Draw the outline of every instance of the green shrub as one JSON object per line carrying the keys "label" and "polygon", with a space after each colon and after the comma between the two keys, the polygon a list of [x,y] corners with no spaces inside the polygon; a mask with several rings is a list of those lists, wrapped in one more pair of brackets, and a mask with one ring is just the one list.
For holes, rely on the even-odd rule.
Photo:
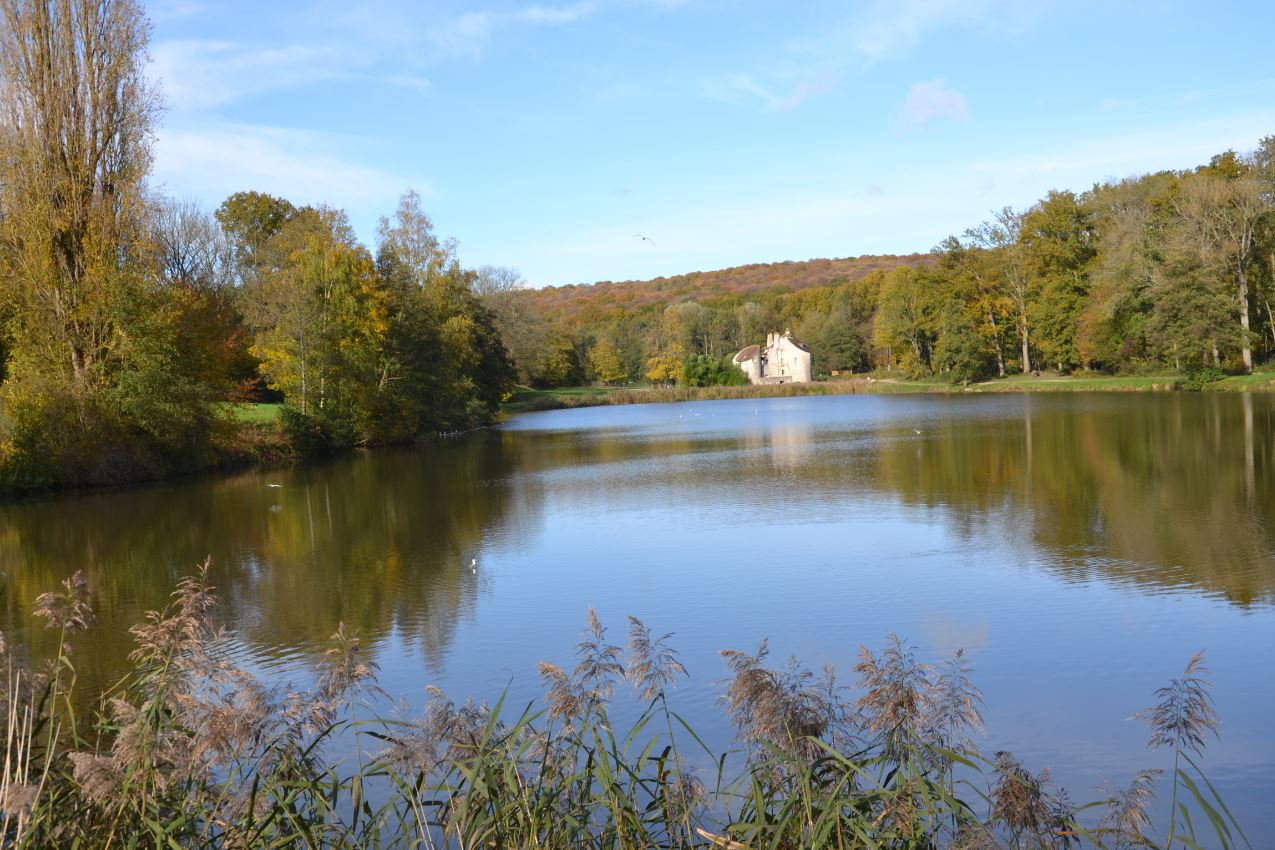
{"label": "green shrub", "polygon": [[748,383],[747,375],[735,365],[730,357],[714,357],[707,355],[689,355],[683,363],[681,379],[682,386],[697,387],[724,386],[740,386]]}
{"label": "green shrub", "polygon": [[1188,371],[1186,375],[1178,384],[1179,389],[1187,391],[1200,391],[1210,384],[1223,380],[1226,376],[1222,370],[1212,366],[1200,367]]}

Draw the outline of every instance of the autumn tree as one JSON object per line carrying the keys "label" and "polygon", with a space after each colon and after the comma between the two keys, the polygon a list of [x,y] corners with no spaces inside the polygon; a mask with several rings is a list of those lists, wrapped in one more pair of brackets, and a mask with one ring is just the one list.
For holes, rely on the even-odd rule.
{"label": "autumn tree", "polygon": [[1027,308],[1036,334],[1036,344],[1045,360],[1055,364],[1060,372],[1080,364],[1080,355],[1077,342],[1078,320],[1089,295],[1089,268],[1096,255],[1096,235],[1091,213],[1072,192],[1051,192],[1022,216],[1020,240],[1027,272],[1035,281],[1036,297]]}
{"label": "autumn tree", "polygon": [[903,358],[905,366],[913,372],[927,374],[933,372],[933,352],[936,341],[941,301],[937,298],[930,279],[921,271],[901,266],[889,273],[882,286],[879,307],[874,329],[874,339],[877,345],[909,354]]}
{"label": "autumn tree", "polygon": [[14,305],[15,350],[26,373],[40,373],[71,386],[82,397],[109,382],[118,350],[127,337],[120,333],[123,303],[142,294],[144,275],[140,267],[146,210],[142,185],[151,163],[152,127],[160,102],[144,76],[144,59],[149,30],[139,5],[131,0],[1,0],[0,5],[0,74],[4,94],[0,117],[0,239],[3,243],[3,296]]}
{"label": "autumn tree", "polygon": [[175,255],[172,244],[157,244],[156,208],[144,191],[160,97],[144,75],[149,26],[134,0],[0,0],[0,299],[0,312],[7,318],[4,475],[9,486],[98,483],[161,475],[200,464],[207,458],[219,375],[207,345],[192,345],[188,331],[200,323],[190,280],[210,270],[209,259]]}
{"label": "autumn tree", "polygon": [[179,338],[184,346],[183,358],[192,362],[198,369],[197,380],[208,383],[209,398],[257,398],[260,391],[257,361],[250,351],[251,336],[243,320],[233,244],[215,218],[193,201],[160,197],[153,200],[149,228],[155,270],[167,292]]}
{"label": "autumn tree", "polygon": [[544,371],[551,326],[533,299],[527,297],[526,282],[515,268],[492,266],[482,266],[476,270],[473,279],[473,291],[490,312],[516,370],[521,383],[529,385],[537,382]]}
{"label": "autumn tree", "polygon": [[240,274],[250,279],[269,265],[279,266],[286,258],[279,256],[277,251],[272,254],[267,249],[272,239],[300,211],[286,199],[255,191],[241,191],[226,198],[215,212],[215,219],[231,240]]}
{"label": "autumn tree", "polygon": [[590,350],[588,357],[590,367],[596,380],[605,384],[612,384],[622,382],[627,376],[627,372],[618,349],[610,340],[604,338],[597,341]]}
{"label": "autumn tree", "polygon": [[965,238],[973,245],[992,253],[994,267],[991,274],[999,293],[1011,303],[1020,346],[1021,366],[1024,373],[1032,371],[1031,354],[1031,312],[1035,295],[1036,282],[1029,273],[1023,245],[1021,241],[1023,215],[1007,206],[995,214],[993,219],[965,232]]}
{"label": "autumn tree", "polygon": [[[394,362],[409,367],[415,384],[433,384],[428,396],[417,398],[421,427],[451,428],[475,426],[491,420],[514,383],[515,373],[497,327],[496,318],[473,291],[477,274],[462,268],[456,256],[455,242],[437,236],[415,190],[403,194],[393,218],[382,218],[378,228],[377,265],[396,296],[397,314],[404,323]],[[392,381],[387,371],[385,382]]]}
{"label": "autumn tree", "polygon": [[1239,316],[1238,341],[1243,371],[1251,373],[1253,365],[1251,329],[1250,280],[1260,259],[1258,252],[1259,229],[1268,209],[1259,179],[1251,173],[1247,162],[1225,157],[1215,157],[1211,166],[1185,179],[1175,200],[1175,208],[1183,238],[1196,253],[1199,265],[1211,279],[1230,288],[1234,311]]}

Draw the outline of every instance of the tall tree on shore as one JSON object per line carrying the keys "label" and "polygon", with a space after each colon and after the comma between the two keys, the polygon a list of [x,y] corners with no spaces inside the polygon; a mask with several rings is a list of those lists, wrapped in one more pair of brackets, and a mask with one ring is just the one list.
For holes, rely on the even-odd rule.
{"label": "tall tree on shore", "polygon": [[1023,374],[1032,371],[1031,353],[1031,312],[1035,294],[1036,282],[1029,273],[1021,237],[1022,233],[1023,214],[1007,206],[995,214],[992,220],[966,231],[965,235],[971,244],[993,253],[995,261],[993,276],[1001,293],[1012,303],[1020,344],[1021,366]]}
{"label": "tall tree on shore", "polygon": [[1173,218],[1166,242],[1167,253],[1195,275],[1197,288],[1213,291],[1230,303],[1233,316],[1238,315],[1238,327],[1219,325],[1210,336],[1214,347],[1233,345],[1239,348],[1242,367],[1246,373],[1252,371],[1250,291],[1249,282],[1257,262],[1258,230],[1266,210],[1258,182],[1247,170],[1246,164],[1231,157],[1215,157],[1211,165],[1195,173],[1184,176],[1170,200]]}
{"label": "tall tree on shore", "polygon": [[121,331],[122,313],[145,285],[138,267],[145,227],[144,180],[151,162],[152,127],[159,108],[159,96],[143,76],[149,29],[139,4],[131,0],[0,0],[0,277],[4,299],[13,305],[14,354],[20,371],[42,374],[68,384],[81,396],[105,385],[127,335]]}
{"label": "tall tree on shore", "polygon": [[438,238],[415,190],[403,194],[393,218],[381,218],[377,262],[381,275],[395,296],[398,316],[416,326],[414,333],[425,333],[424,346],[408,341],[412,334],[404,338],[395,362],[406,367],[424,383],[429,377],[436,387],[422,412],[422,424],[445,428],[471,427],[493,417],[516,376],[492,313],[474,293],[476,273],[461,268],[453,240]]}
{"label": "tall tree on shore", "polygon": [[242,191],[229,196],[214,213],[215,218],[232,243],[241,277],[250,279],[274,260],[274,265],[279,265],[283,258],[268,249],[272,238],[300,211],[286,199],[255,191]]}
{"label": "tall tree on shore", "polygon": [[1041,355],[1061,371],[1080,364],[1080,357],[1077,342],[1078,319],[1089,294],[1089,267],[1096,254],[1096,240],[1091,212],[1069,191],[1052,191],[1023,215],[1021,240],[1029,275],[1037,281],[1037,296],[1029,308]]}
{"label": "tall tree on shore", "polygon": [[490,310],[501,337],[518,373],[518,381],[529,386],[541,377],[549,353],[547,349],[551,330],[548,322],[532,300],[527,297],[527,283],[516,269],[496,266],[482,266],[474,273],[472,288],[485,307]]}

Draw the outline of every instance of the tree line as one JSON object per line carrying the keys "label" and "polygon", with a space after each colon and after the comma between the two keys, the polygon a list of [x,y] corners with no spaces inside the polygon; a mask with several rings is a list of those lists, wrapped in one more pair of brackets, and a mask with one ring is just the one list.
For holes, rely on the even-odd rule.
{"label": "tree line", "polygon": [[[962,382],[1049,369],[1064,373],[1080,369],[1112,373],[1220,371],[1250,372],[1275,351],[1275,137],[1266,137],[1252,153],[1223,152],[1202,166],[1099,184],[1084,192],[1053,191],[1026,209],[1003,208],[985,221],[943,240],[923,262],[914,257],[891,258],[861,275],[846,267],[819,267],[820,285],[798,289],[788,285],[750,292],[721,280],[713,290],[700,283],[653,281],[657,292],[695,286],[707,296],[651,301],[639,294],[629,299],[606,283],[592,299],[578,287],[535,291],[518,288],[518,273],[504,268],[482,273],[499,282],[486,293],[523,381],[541,387],[588,382],[684,382],[704,369],[691,367],[689,357],[709,357],[723,363],[739,348],[762,341],[768,331],[790,329],[811,348],[816,376],[872,370]],[[744,267],[738,273],[756,279],[758,267]],[[644,292],[648,283],[626,284]]]}
{"label": "tree line", "polygon": [[[529,290],[509,267],[465,268],[409,190],[379,227],[374,246],[361,245],[343,212],[245,190],[211,211],[158,194],[147,184],[161,93],[143,74],[149,27],[137,0],[0,0],[0,490],[90,484],[163,476],[280,450],[321,451],[336,447],[406,441],[430,432],[468,429],[492,420],[515,381],[532,386],[639,383],[703,385],[741,381],[730,356],[773,331],[789,329],[812,349],[816,377],[874,370],[961,382],[1041,369],[1122,372],[1252,371],[1275,351],[1275,136],[1262,139],[1252,153],[1223,152],[1197,168],[1103,183],[1083,192],[1053,191],[1025,210],[1006,208],[919,256],[784,263],[635,283]],[[285,444],[278,448],[229,414],[225,401],[282,400]]]}
{"label": "tree line", "polygon": [[453,242],[438,238],[415,193],[405,193],[394,215],[381,221],[375,248],[360,245],[343,212],[248,191],[231,196],[213,213],[154,192],[147,184],[161,93],[143,74],[149,26],[136,0],[0,0],[0,345],[3,385],[0,389],[0,485],[11,490],[153,478],[224,462],[255,451],[224,402],[270,396],[286,400],[284,424],[293,447],[303,450],[406,440],[430,431],[475,427],[493,418],[514,374],[490,312],[472,290],[475,273],[460,266]]}

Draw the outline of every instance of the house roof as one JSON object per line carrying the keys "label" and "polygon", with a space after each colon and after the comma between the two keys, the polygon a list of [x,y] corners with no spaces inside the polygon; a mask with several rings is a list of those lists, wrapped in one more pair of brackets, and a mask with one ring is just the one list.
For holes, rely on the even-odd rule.
{"label": "house roof", "polygon": [[760,353],[760,346],[755,344],[746,347],[738,352],[733,358],[733,362],[740,363],[750,360],[756,359]]}
{"label": "house roof", "polygon": [[792,333],[785,332],[783,336],[791,343],[801,350],[807,353],[810,353],[810,348],[803,342],[791,334]]}

